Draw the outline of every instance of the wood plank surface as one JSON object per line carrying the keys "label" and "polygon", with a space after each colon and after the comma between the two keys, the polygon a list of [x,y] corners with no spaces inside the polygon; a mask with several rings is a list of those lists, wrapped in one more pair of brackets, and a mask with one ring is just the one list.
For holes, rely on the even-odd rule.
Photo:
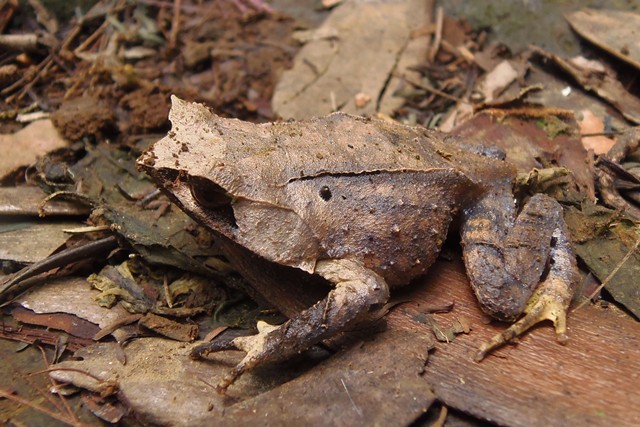
{"label": "wood plank surface", "polygon": [[425,379],[430,382],[437,397],[447,405],[499,424],[515,426],[561,426],[565,425],[638,426],[640,422],[640,324],[611,304],[608,308],[585,306],[569,315],[568,325],[570,341],[564,346],[557,343],[550,323],[538,326],[520,339],[519,344],[503,347],[478,364],[472,360],[481,342],[504,328],[504,324],[488,323],[489,319],[480,311],[470,287],[460,261],[446,262],[439,261],[422,283],[411,287],[406,296],[414,301],[397,308],[388,318],[388,322],[410,329],[417,328],[427,306],[440,306],[453,301],[456,307],[450,312],[433,316],[445,328],[457,318],[466,318],[471,322],[472,330],[469,335],[459,335],[452,343],[438,343],[426,366]]}

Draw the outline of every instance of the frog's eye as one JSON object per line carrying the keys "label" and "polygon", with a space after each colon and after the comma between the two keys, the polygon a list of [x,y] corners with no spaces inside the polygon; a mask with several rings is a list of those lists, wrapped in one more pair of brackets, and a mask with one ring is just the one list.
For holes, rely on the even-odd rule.
{"label": "frog's eye", "polygon": [[189,182],[190,190],[193,197],[200,206],[208,208],[219,208],[224,206],[228,206],[231,202],[231,198],[225,189],[217,184],[207,179],[199,177],[190,177]]}
{"label": "frog's eye", "polygon": [[332,195],[332,193],[329,187],[325,185],[320,188],[319,193],[320,196],[323,200],[328,201],[331,199]]}

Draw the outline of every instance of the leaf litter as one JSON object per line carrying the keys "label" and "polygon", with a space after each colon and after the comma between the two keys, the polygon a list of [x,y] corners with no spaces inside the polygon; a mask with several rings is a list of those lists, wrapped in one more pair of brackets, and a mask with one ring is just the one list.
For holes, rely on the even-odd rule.
{"label": "leaf litter", "polygon": [[[46,35],[63,43],[53,47],[41,34],[31,54],[10,50],[11,66],[4,65],[0,77],[4,83],[2,108],[12,116],[26,109],[29,97],[43,98],[52,117],[24,127],[7,123],[6,141],[23,157],[5,156],[4,184],[37,185],[75,207],[74,215],[86,214],[88,205],[94,210],[87,223],[118,232],[121,249],[104,254],[100,261],[77,266],[68,279],[54,277],[69,268],[55,266],[46,286],[35,287],[15,302],[39,313],[67,313],[97,325],[75,333],[65,325],[72,317],[58,318],[71,337],[67,349],[78,349],[86,345],[87,330],[111,331],[118,343],[129,342],[124,349],[111,341],[77,350],[83,362],[63,362],[90,373],[112,360],[127,360],[132,370],[120,375],[117,396],[150,422],[178,424],[208,420],[207,412],[227,406],[228,402],[218,402],[206,382],[191,382],[194,391],[181,393],[168,382],[176,372],[193,372],[180,378],[210,378],[221,364],[195,364],[185,359],[187,344],[148,336],[152,329],[189,342],[198,324],[200,338],[221,324],[190,320],[195,315],[244,301],[226,287],[245,288],[210,234],[152,192],[152,186],[133,168],[133,158],[167,129],[168,95],[174,93],[191,100],[204,101],[219,113],[254,121],[266,121],[281,116],[321,114],[342,107],[358,113],[379,113],[409,124],[415,123],[494,141],[524,173],[534,168],[562,167],[572,172],[573,179],[563,173],[537,184],[562,201],[580,261],[602,281],[612,298],[637,316],[640,299],[633,277],[638,277],[637,218],[632,214],[638,187],[631,177],[639,161],[632,156],[599,161],[589,150],[603,156],[629,122],[637,122],[637,88],[626,79],[630,72],[595,50],[587,57],[569,59],[534,47],[515,56],[499,43],[488,43],[484,31],[474,32],[465,22],[434,13],[417,14],[408,1],[388,14],[402,17],[403,28],[391,28],[393,45],[387,57],[369,49],[382,41],[373,36],[381,24],[363,1],[337,5],[319,31],[307,32],[303,47],[291,35],[296,23],[280,12],[261,7],[261,1],[227,1],[204,4],[177,2],[175,8],[112,1],[97,4],[78,21],[65,24],[74,30],[60,37],[49,18],[42,23]],[[580,35],[637,68],[635,47],[624,45],[624,33],[638,15],[588,10],[566,15]],[[279,392],[282,378],[242,385],[234,411],[240,415]],[[184,411],[173,414],[158,410],[149,389],[163,390],[164,384],[185,402]],[[2,257],[19,266],[45,258],[65,243],[65,237],[45,248],[36,227],[40,254],[29,260],[10,253]],[[26,148],[26,129],[33,125],[49,127],[37,133],[52,136],[45,148]],[[99,294],[84,279],[91,273],[113,282],[97,297],[112,308],[101,307],[94,301]],[[106,388],[82,382],[83,374],[60,370],[53,375],[99,392]],[[595,204],[602,188],[615,190],[622,204],[606,207]],[[14,305],[9,306],[24,323],[55,325]],[[161,369],[154,375],[148,367],[132,373],[145,356]],[[152,279],[146,263],[172,267]],[[450,328],[451,337],[470,328],[465,319]],[[221,322],[232,325],[254,323],[241,315]],[[611,184],[594,186],[593,175],[609,176]],[[361,75],[362,65],[373,61],[380,66]],[[121,274],[133,264],[145,274]],[[97,400],[96,413],[115,402]],[[598,25],[613,19],[619,32]],[[349,382],[341,381],[342,390],[358,393]],[[35,200],[22,210],[38,212]],[[212,300],[202,299],[204,289],[216,295]],[[301,94],[312,95],[307,102],[296,100]],[[29,325],[23,337],[38,331]],[[421,410],[407,413],[412,422]],[[296,97],[281,94],[292,87]],[[127,309],[146,315],[133,318]],[[8,16],[19,13],[8,5]],[[51,334],[43,341],[58,342]],[[0,18],[3,29],[10,19]],[[356,399],[348,402],[360,410]],[[596,117],[596,126],[585,125]],[[111,376],[100,380],[111,385]]]}

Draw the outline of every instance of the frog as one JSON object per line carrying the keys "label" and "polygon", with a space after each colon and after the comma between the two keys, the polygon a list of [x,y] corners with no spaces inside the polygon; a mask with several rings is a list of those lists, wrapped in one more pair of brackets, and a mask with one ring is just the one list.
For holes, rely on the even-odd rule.
{"label": "frog", "polygon": [[[319,276],[332,286],[328,293],[278,326],[258,321],[257,334],[201,344],[194,351],[194,358],[229,349],[245,351],[245,356],[217,385],[222,394],[244,373],[267,362],[285,360],[368,319],[388,303],[391,289],[408,284],[425,274],[438,257],[451,226],[458,226],[466,273],[482,310],[495,319],[512,322],[508,328],[480,346],[476,361],[546,319],[553,322],[558,342],[567,342],[566,315],[579,275],[561,205],[545,194],[534,194],[519,207],[512,193],[517,170],[505,160],[502,152],[467,138],[463,139],[421,127],[402,124],[394,121],[339,113],[308,120],[257,124],[218,116],[203,104],[187,102],[172,95],[171,130],[139,157],[137,164],[174,203],[217,236],[249,251],[261,260]],[[298,283],[303,293],[306,285]]]}

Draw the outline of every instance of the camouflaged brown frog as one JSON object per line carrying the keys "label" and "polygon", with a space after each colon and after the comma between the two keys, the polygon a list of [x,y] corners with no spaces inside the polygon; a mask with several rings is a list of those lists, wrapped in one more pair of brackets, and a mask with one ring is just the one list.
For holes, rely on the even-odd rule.
{"label": "camouflaged brown frog", "polygon": [[244,372],[264,362],[288,358],[358,322],[388,301],[390,288],[407,284],[427,271],[437,257],[453,219],[459,219],[464,261],[468,276],[483,311],[500,320],[520,320],[480,348],[478,358],[546,318],[554,322],[558,340],[566,340],[566,313],[577,277],[576,263],[569,242],[560,204],[543,194],[533,195],[519,211],[512,193],[515,169],[489,150],[470,141],[453,138],[421,128],[338,113],[308,121],[256,124],[218,117],[204,106],[172,97],[172,131],[138,159],[138,165],[187,213],[208,228],[273,263],[289,266],[323,277],[334,287],[324,298],[277,327],[260,322],[258,335],[234,338],[231,342],[206,344],[198,348],[197,354],[234,348],[246,351],[246,356],[218,386],[223,391]]}

